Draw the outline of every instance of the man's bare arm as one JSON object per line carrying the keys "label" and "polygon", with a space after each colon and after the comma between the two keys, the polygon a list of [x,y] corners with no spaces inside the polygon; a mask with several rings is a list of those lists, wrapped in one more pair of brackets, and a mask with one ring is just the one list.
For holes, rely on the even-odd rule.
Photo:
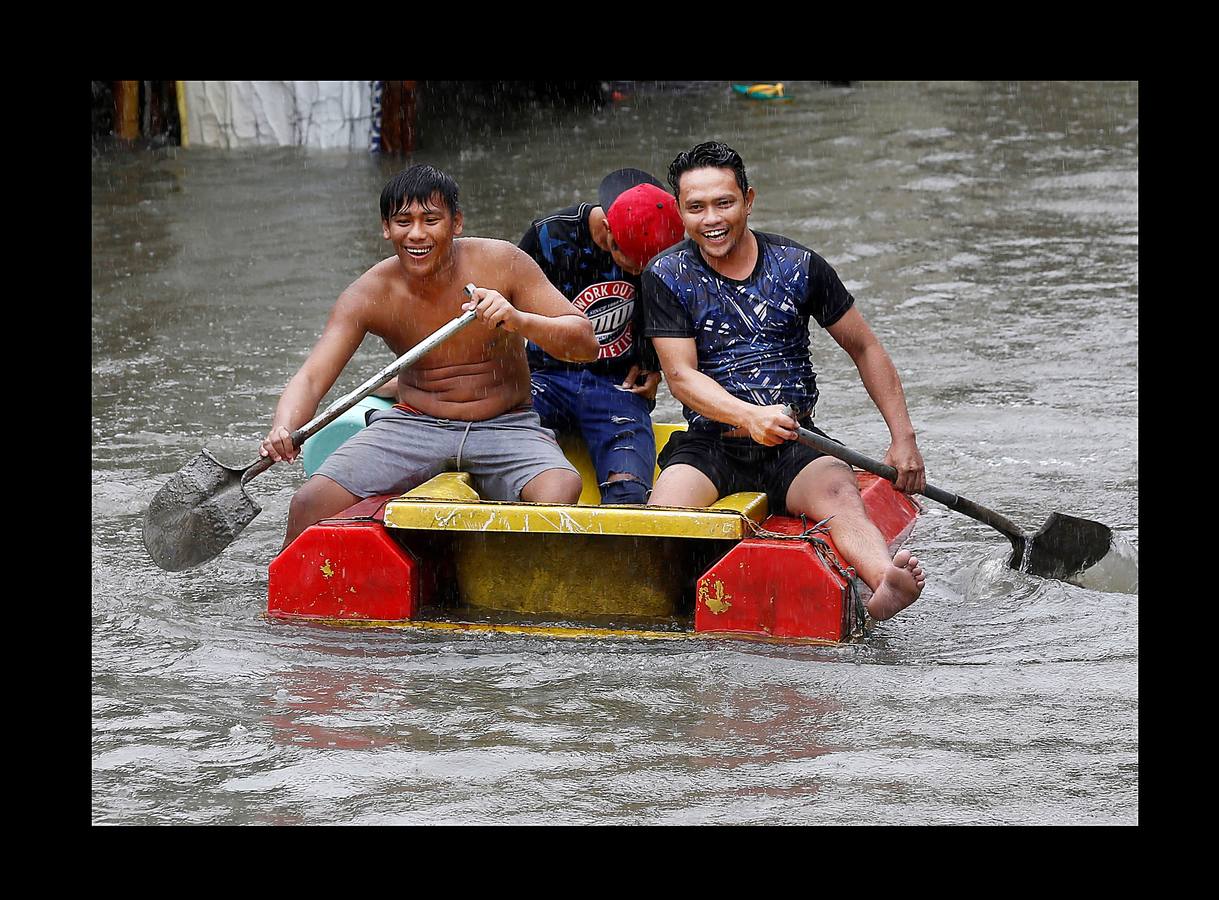
{"label": "man's bare arm", "polygon": [[492,327],[499,326],[512,333],[520,334],[556,358],[576,362],[590,362],[598,359],[599,347],[591,322],[552,285],[534,260],[514,245],[497,241],[496,254],[503,257],[497,261],[503,274],[506,293],[477,287],[473,301],[465,303],[464,308],[476,308],[480,319]]}
{"label": "man's bare arm", "polygon": [[857,308],[853,307],[826,330],[853,360],[865,388],[887,424],[891,437],[890,447],[885,456],[885,462],[898,470],[897,488],[909,493],[919,493],[926,485],[925,468],[908,410],[901,380],[891,359]]}
{"label": "man's bare arm", "polygon": [[321,336],[304,363],[288,383],[279,399],[271,428],[260,449],[260,455],[269,456],[278,462],[295,460],[299,450],[290,441],[290,434],[313,417],[321,400],[330,389],[365,337],[366,332],[356,311],[363,305],[359,294],[349,288],[337,301]]}

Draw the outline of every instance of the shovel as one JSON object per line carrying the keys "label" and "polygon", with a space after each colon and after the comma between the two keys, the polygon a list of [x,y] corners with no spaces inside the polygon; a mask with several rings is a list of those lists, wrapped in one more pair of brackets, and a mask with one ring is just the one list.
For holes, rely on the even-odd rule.
{"label": "shovel", "polygon": [[[175,572],[190,568],[215,557],[261,512],[261,508],[246,490],[246,483],[275,464],[271,457],[261,457],[241,469],[223,465],[205,448],[197,457],[172,476],[155,494],[145,515],[143,534],[144,544],[154,563],[164,570]],[[473,321],[477,314],[472,309],[444,325],[350,393],[338,399],[323,412],[291,435],[292,444],[298,448],[307,439]],[[473,284],[464,289],[470,297]]]}
{"label": "shovel", "polygon": [[[1012,543],[1009,567],[1042,577],[1066,581],[1077,578],[1082,572],[1096,565],[1109,553],[1113,540],[1112,530],[1099,522],[1053,512],[1039,530],[1030,537],[1007,518],[968,499],[927,483],[921,493],[955,511],[970,517],[999,531]],[[797,439],[805,445],[895,483],[897,476],[896,469],[868,457],[841,444],[801,427]]]}

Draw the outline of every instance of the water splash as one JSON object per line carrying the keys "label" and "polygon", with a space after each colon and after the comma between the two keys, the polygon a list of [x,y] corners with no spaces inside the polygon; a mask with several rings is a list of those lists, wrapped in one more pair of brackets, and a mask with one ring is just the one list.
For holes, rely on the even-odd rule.
{"label": "water splash", "polygon": [[1067,580],[1081,587],[1102,592],[1138,594],[1138,550],[1127,540],[1114,533],[1109,551],[1097,564]]}

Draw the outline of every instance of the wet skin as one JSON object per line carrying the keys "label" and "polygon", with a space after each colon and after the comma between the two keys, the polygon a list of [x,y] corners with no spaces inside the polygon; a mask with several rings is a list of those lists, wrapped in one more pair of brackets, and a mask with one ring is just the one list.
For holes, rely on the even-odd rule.
{"label": "wet skin", "polygon": [[[397,400],[431,416],[466,421],[483,421],[530,403],[530,382],[524,342],[531,339],[555,357],[583,362],[595,359],[599,350],[591,323],[550,284],[536,263],[510,242],[477,238],[459,239],[464,225],[461,212],[453,213],[435,196],[430,204],[412,202],[381,223],[383,235],[396,254],[374,265],[341,294],[314,349],[281,395],[271,429],[259,452],[278,461],[295,459],[299,451],[290,440],[290,433],[313,416],[319,403],[368,333],[378,336],[398,356],[467,309],[476,310],[478,319],[398,376]],[[324,476],[314,476],[293,497],[285,546],[310,524],[344,509],[359,499]],[[579,477],[565,470],[545,470],[522,490],[522,498],[542,502],[573,502],[580,495]],[[462,287],[474,283],[473,299],[467,299]]]}
{"label": "wet skin", "polygon": [[[915,601],[923,589],[926,577],[917,559],[902,551],[890,559],[883,537],[867,516],[852,469],[831,457],[822,457],[808,464],[791,483],[785,500],[788,511],[820,520],[832,515],[834,542],[873,593],[866,606],[875,619],[887,619]],[[732,168],[705,167],[681,173],[677,205],[685,230],[708,265],[724,277],[740,281],[749,277],[758,259],[759,245],[748,224],[755,196],[753,187],[742,193]],[[697,346],[693,338],[657,338],[653,340],[674,397],[711,420],[734,426],[726,435],[747,436],[763,446],[775,446],[796,438],[798,425],[784,405],[759,406],[736,398],[698,369]],[[900,380],[888,356],[858,310],[854,306],[827,330],[855,363],[864,384],[889,426],[892,441],[885,460],[899,470],[898,489],[920,491],[925,484],[924,467],[907,411]],[[671,506],[706,506],[718,499],[718,491],[708,477],[690,465],[671,465],[660,474],[649,503]]]}

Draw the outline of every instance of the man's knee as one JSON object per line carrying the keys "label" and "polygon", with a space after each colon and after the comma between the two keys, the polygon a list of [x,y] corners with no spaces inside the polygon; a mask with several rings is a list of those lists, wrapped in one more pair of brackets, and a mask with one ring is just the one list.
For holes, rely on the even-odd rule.
{"label": "man's knee", "polygon": [[646,484],[634,476],[628,473],[611,473],[609,480],[600,485],[603,504],[642,504],[646,503],[648,488]]}
{"label": "man's knee", "polygon": [[294,494],[290,502],[287,526],[284,543],[285,548],[308,527],[347,508],[360,499],[335,482],[323,476],[314,475]]}
{"label": "man's knee", "polygon": [[816,479],[815,484],[822,490],[831,495],[838,496],[845,494],[859,494],[858,481],[854,471],[849,464],[835,458],[822,456],[806,466],[806,470],[816,467],[811,473]]}
{"label": "man's knee", "polygon": [[298,489],[290,500],[289,518],[305,527],[334,514],[346,508],[359,499],[333,481],[322,476],[314,476]]}
{"label": "man's knee", "polygon": [[574,471],[563,468],[553,468],[544,471],[529,481],[520,492],[521,499],[527,502],[564,504],[568,505],[577,503],[583,488],[581,477]]}
{"label": "man's knee", "polygon": [[821,513],[828,505],[835,508],[844,503],[849,504],[861,502],[857,479],[853,470],[849,465],[832,457],[824,456],[809,462],[799,473],[789,487],[786,500],[787,509],[793,513]]}
{"label": "man's knee", "polygon": [[684,507],[708,507],[720,497],[719,490],[706,474],[690,465],[678,463],[670,465],[663,470],[648,500],[649,505]]}
{"label": "man's knee", "polygon": [[293,495],[290,502],[289,513],[290,519],[308,524],[313,524],[309,520],[314,509],[318,507],[321,492],[315,482],[311,479],[299,488]]}

